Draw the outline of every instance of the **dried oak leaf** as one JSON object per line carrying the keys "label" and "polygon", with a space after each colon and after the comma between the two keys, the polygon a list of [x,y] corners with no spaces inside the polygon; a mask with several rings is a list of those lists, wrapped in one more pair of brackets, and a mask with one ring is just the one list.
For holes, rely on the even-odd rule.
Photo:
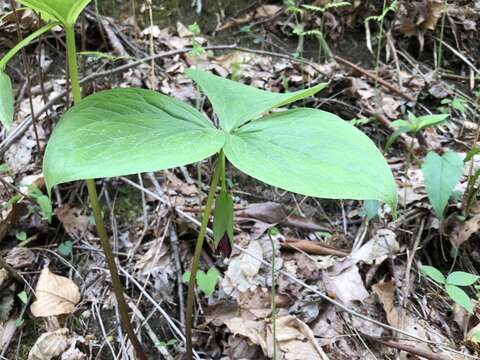
{"label": "dried oak leaf", "polygon": [[50,272],[49,268],[44,268],[41,273],[35,291],[36,301],[32,303],[30,310],[35,317],[46,317],[72,313],[76,305],[80,300],[80,291],[76,284],[71,280],[65,277],[56,275]]}

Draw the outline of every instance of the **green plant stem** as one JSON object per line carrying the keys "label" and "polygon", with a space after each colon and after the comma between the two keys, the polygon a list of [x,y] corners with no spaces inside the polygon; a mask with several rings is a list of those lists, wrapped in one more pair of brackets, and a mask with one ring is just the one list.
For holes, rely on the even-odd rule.
{"label": "green plant stem", "polygon": [[276,312],[277,314],[276,305],[276,295],[275,260],[275,243],[273,238],[271,234],[271,229],[268,233],[271,244],[272,249],[271,266],[271,283],[272,281],[271,288],[271,310],[272,332],[272,345],[273,343],[272,356],[273,360],[277,360],[276,345]]}
{"label": "green plant stem", "polygon": [[216,190],[222,170],[222,163],[224,163],[224,154],[221,150],[214,172],[211,182],[209,192],[207,198],[206,205],[203,211],[201,224],[198,236],[196,242],[188,286],[186,310],[186,354],[188,360],[192,360],[193,358],[192,329],[193,317],[193,304],[195,281],[197,272],[199,268],[200,258],[206,233],[208,222],[211,212]]}
{"label": "green plant stem", "polygon": [[7,52],[7,53],[0,61],[0,71],[4,71],[7,63],[21,50],[37,37],[50,30],[54,27],[59,25],[58,21],[53,23],[50,23],[45,25],[31,34],[24,38],[24,39],[17,43],[17,45]]}
{"label": "green plant stem", "polygon": [[[137,337],[129,320],[128,307],[124,298],[122,286],[118,271],[105,227],[95,185],[95,180],[90,179],[86,181],[90,202],[92,209],[98,234],[100,238],[107,262],[108,267],[111,275],[113,288],[118,305],[120,315],[120,319],[124,329],[139,359],[143,360],[147,360],[147,357],[140,342]],[[74,103],[77,104],[81,101],[81,90],[79,80],[77,64],[76,49],[74,26],[66,26],[67,52],[70,79]]]}

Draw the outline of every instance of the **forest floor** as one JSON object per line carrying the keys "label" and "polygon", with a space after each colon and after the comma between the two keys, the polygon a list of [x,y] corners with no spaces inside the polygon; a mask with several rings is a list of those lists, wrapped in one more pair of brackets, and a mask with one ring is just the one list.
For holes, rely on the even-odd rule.
{"label": "forest floor", "polygon": [[[328,81],[327,88],[301,104],[338,114],[368,135],[386,156],[398,186],[399,216],[395,219],[389,206],[355,201],[308,198],[264,185],[232,168],[227,169],[234,196],[236,245],[229,259],[205,245],[201,268],[217,267],[221,277],[211,297],[197,291],[194,320],[194,345],[198,359],[267,359],[272,357],[271,262],[276,263],[276,334],[279,359],[297,360],[386,359],[480,359],[480,288],[473,283],[462,287],[473,310],[420,269],[424,265],[435,267],[445,276],[455,270],[480,275],[480,211],[475,174],[480,165],[478,146],[480,113],[480,1],[410,1],[384,1],[350,1],[350,5],[325,7],[330,1],[316,0],[317,9],[304,7],[302,2],[260,1],[196,1],[193,9],[190,1],[154,2],[151,21],[147,2],[107,1],[89,7],[77,24],[79,58],[84,96],[109,88],[134,86],[156,90],[197,106],[211,118],[212,108],[183,71],[193,66],[273,92],[292,91]],[[25,49],[5,69],[13,79],[17,112],[12,130],[0,129],[0,359],[136,359],[121,327],[105,259],[93,221],[85,184],[81,181],[55,187],[49,209],[41,166],[45,147],[56,122],[71,105],[66,68],[64,33],[56,30]],[[195,239],[213,168],[210,159],[202,163],[154,173],[97,180],[100,199],[134,323],[151,359],[183,359],[185,350],[183,330],[187,287],[181,277],[190,269]],[[463,171],[441,220],[437,217],[425,190],[422,164],[430,151],[442,155],[450,151],[467,158]],[[31,10],[18,10],[19,25],[8,4],[0,3],[0,56],[18,41],[39,27],[39,19]],[[404,133],[384,152],[398,119],[408,120],[409,115],[449,114],[447,121],[414,134]],[[50,286],[81,291],[79,300],[72,304],[69,299],[34,297],[36,288]],[[275,225],[274,252],[267,230]],[[436,176],[441,180],[450,175],[440,172]]]}

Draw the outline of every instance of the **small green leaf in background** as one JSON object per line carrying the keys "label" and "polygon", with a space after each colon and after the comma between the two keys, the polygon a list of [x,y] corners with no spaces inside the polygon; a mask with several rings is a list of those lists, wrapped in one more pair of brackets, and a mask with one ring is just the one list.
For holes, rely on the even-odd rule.
{"label": "small green leaf in background", "polygon": [[187,271],[183,273],[182,278],[183,283],[188,283],[190,279],[191,273],[190,271]]}
{"label": "small green leaf in background", "polygon": [[27,239],[27,235],[25,231],[20,231],[16,233],[16,238],[20,241],[25,241]]}
{"label": "small green leaf in background", "polygon": [[[211,296],[213,294],[219,275],[220,275],[218,271],[214,266],[208,270],[207,274],[201,270],[198,270],[196,279],[197,285],[207,296]],[[191,271],[185,271],[182,276],[182,282],[187,283],[190,281]]]}
{"label": "small green leaf in background", "polygon": [[444,275],[437,269],[434,267],[425,265],[420,267],[421,272],[425,274],[425,275],[429,277],[436,282],[440,284],[444,284],[446,283],[446,279]]}
{"label": "small green leaf in background", "polygon": [[462,113],[464,113],[466,109],[465,110],[464,102],[462,99],[458,98],[454,98],[452,102],[451,101],[451,106],[455,109]]}
{"label": "small green leaf in background", "polygon": [[13,123],[14,111],[14,103],[13,92],[10,77],[0,69],[0,123],[8,130],[10,129]]}
{"label": "small green leaf in background", "polygon": [[0,164],[0,174],[4,173],[8,173],[10,170],[7,164]]}
{"label": "small green leaf in background", "polygon": [[213,223],[214,247],[217,248],[221,240],[226,233],[231,244],[233,244],[234,240],[233,235],[233,219],[234,215],[233,200],[229,193],[225,190],[223,188],[216,200],[215,205]]}
{"label": "small green leaf in background", "polygon": [[445,287],[446,290],[451,299],[468,311],[469,313],[473,313],[473,307],[471,303],[471,301],[469,297],[464,290],[456,286],[447,284]]}
{"label": "small green leaf in background", "polygon": [[475,283],[480,277],[480,276],[475,275],[470,273],[459,271],[455,272],[450,273],[446,279],[446,283],[451,285],[464,286],[469,286]]}
{"label": "small green leaf in background", "polygon": [[197,284],[200,289],[206,294],[204,295],[210,296],[212,295],[215,289],[219,275],[220,275],[218,271],[215,267],[211,267],[206,274],[202,271],[200,269],[197,273]]}
{"label": "small green leaf in background", "polygon": [[59,245],[58,247],[58,251],[62,256],[67,257],[71,255],[72,253],[73,246],[73,242],[69,240],[67,240]]}
{"label": "small green leaf in background", "polygon": [[52,205],[49,197],[43,194],[37,187],[33,186],[29,188],[29,192],[28,195],[39,205],[42,218],[43,219],[48,221],[48,223],[51,223],[53,212]]}
{"label": "small green leaf in background", "polygon": [[436,115],[427,115],[419,117],[415,117],[414,123],[415,125],[415,131],[418,132],[428,127],[429,127],[443,123],[449,116],[448,114],[438,114]]}
{"label": "small green leaf in background", "polygon": [[26,292],[24,291],[21,292],[17,294],[17,295],[20,300],[25,304],[27,304],[28,300],[28,296]]}
{"label": "small green leaf in background", "polygon": [[476,147],[474,147],[468,151],[466,156],[464,160],[464,162],[467,162],[473,159],[475,155],[480,154],[480,147],[474,146]]}
{"label": "small green leaf in background", "polygon": [[457,153],[449,151],[445,152],[442,157],[432,151],[429,152],[423,165],[422,166],[422,171],[425,183],[425,187],[428,197],[437,217],[442,219],[443,217],[444,210],[452,193],[454,188],[459,181],[463,172],[464,165],[463,160]]}
{"label": "small green leaf in background", "polygon": [[379,211],[380,203],[378,200],[365,200],[363,204],[363,212],[367,217],[370,221],[371,220],[377,216]]}

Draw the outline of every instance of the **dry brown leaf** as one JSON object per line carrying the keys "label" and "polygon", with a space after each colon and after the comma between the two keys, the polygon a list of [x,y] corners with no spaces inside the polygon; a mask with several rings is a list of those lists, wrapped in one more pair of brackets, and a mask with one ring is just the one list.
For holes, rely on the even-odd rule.
{"label": "dry brown leaf", "polygon": [[29,248],[21,247],[17,246],[10,250],[7,254],[5,261],[14,268],[21,268],[29,266],[33,263],[35,259],[35,255],[32,250],[28,249]]}
{"label": "dry brown leaf", "polygon": [[198,188],[193,184],[189,184],[179,179],[176,175],[169,171],[166,174],[168,181],[168,187],[178,193],[180,192],[181,193],[188,196],[195,195],[198,193]]}
{"label": "dry brown leaf", "polygon": [[471,210],[472,216],[469,220],[459,223],[455,228],[449,238],[451,243],[456,247],[458,247],[468,240],[473,234],[477,233],[480,228],[480,203]]}
{"label": "dry brown leaf", "polygon": [[79,236],[87,230],[88,224],[88,216],[82,213],[80,209],[72,207],[68,204],[66,204],[61,207],[55,209],[55,213],[59,220],[62,222],[66,232],[72,235]]}
{"label": "dry brown leaf", "polygon": [[394,298],[395,286],[393,280],[389,281],[382,281],[372,286],[372,289],[379,299],[383,306],[387,319],[388,323],[393,326],[397,326],[399,322],[399,314],[397,309],[394,304],[395,303]]}
{"label": "dry brown leaf", "polygon": [[44,268],[41,273],[35,291],[36,301],[32,303],[30,310],[35,317],[46,317],[72,313],[76,305],[80,300],[80,293],[76,284],[71,280],[65,277],[56,275],[50,272],[49,268]]}
{"label": "dry brown leaf", "polygon": [[273,5],[262,5],[256,9],[256,17],[270,17],[281,11],[282,7],[283,6]]}
{"label": "dry brown leaf", "polygon": [[[324,280],[326,289],[337,298],[345,304],[350,304],[351,302],[358,301],[363,302],[369,295],[369,294],[365,287],[357,266],[356,265],[352,265],[345,270],[337,274],[333,274],[328,272],[324,272]],[[344,285],[348,283],[348,287]]]}
{"label": "dry brown leaf", "polygon": [[[277,347],[282,353],[284,360],[326,360],[329,359],[318,344],[310,328],[304,323],[293,316],[286,316],[277,318],[276,333]],[[265,320],[258,320],[256,321],[245,319],[241,317],[225,320],[225,324],[233,334],[245,337],[255,344],[261,347],[265,355],[272,357],[272,343],[273,341],[271,325],[267,324]]]}
{"label": "dry brown leaf", "polygon": [[17,329],[16,321],[15,319],[11,319],[3,323],[0,323],[0,352],[3,350],[6,345],[10,343],[11,339],[14,335]]}
{"label": "dry brown leaf", "polygon": [[356,263],[360,261],[364,262],[368,264],[374,264],[379,265],[390,256],[395,254],[401,250],[399,244],[396,240],[396,236],[394,232],[388,229],[378,229],[371,240],[366,243],[351,255],[351,259]]}
{"label": "dry brown leaf", "polygon": [[40,336],[37,340],[34,345],[31,349],[28,356],[28,360],[49,360],[60,355],[67,349],[68,345],[68,340],[67,335],[69,331],[66,327],[55,331],[45,333]]}
{"label": "dry brown leaf", "polygon": [[[277,331],[276,336],[279,348],[284,354],[284,360],[302,360],[307,359],[316,360],[314,359],[324,360],[329,359],[317,342],[311,329],[304,323],[292,315],[278,318],[277,323]],[[269,327],[270,332],[271,327]]]}

